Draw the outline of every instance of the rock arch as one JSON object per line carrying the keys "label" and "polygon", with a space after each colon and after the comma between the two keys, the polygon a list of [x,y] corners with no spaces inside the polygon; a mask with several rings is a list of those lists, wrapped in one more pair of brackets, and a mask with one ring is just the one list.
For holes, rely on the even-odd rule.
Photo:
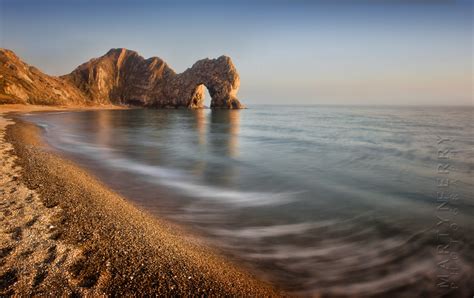
{"label": "rock arch", "polygon": [[165,100],[157,105],[162,106],[168,105],[177,107],[182,106],[190,108],[204,108],[204,88],[207,88],[211,97],[211,101],[210,108],[238,109],[245,108],[236,97],[240,84],[240,79],[235,67],[230,57],[222,56],[216,59],[203,59],[196,62],[193,66],[182,73],[176,75],[169,80],[165,86]]}

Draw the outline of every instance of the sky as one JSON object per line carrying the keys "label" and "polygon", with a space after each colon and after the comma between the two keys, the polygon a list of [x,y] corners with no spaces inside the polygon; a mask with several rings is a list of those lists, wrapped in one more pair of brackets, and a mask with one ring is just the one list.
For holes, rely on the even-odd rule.
{"label": "sky", "polygon": [[214,58],[224,54],[231,57],[241,77],[239,99],[246,104],[323,104],[366,105],[473,105],[473,63],[472,0],[337,0],[329,1],[289,0],[219,1],[215,0],[189,1],[96,1],[88,0],[50,1],[0,0],[0,47],[11,49],[26,62],[51,75],[67,74],[81,63],[104,54],[111,48],[128,48],[136,51],[146,58],[153,56],[161,57],[177,72],[182,72],[196,61],[205,57]]}

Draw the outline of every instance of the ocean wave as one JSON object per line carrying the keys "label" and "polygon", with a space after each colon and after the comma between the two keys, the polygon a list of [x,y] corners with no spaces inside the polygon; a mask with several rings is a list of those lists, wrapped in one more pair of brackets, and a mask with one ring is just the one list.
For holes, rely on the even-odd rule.
{"label": "ocean wave", "polygon": [[301,234],[310,230],[318,228],[327,227],[335,224],[335,221],[324,221],[322,222],[306,222],[300,223],[279,225],[250,227],[242,228],[237,230],[223,229],[213,229],[211,232],[212,234],[225,237],[231,237],[252,238],[257,239],[261,238],[276,237],[284,236],[288,235]]}
{"label": "ocean wave", "polygon": [[270,192],[264,192],[242,191],[231,189],[200,184],[194,181],[184,173],[177,170],[156,166],[151,166],[129,160],[129,159],[118,158],[116,159],[109,159],[106,161],[110,166],[133,172],[145,176],[149,182],[158,184],[175,189],[185,195],[206,200],[211,200],[220,203],[227,203],[243,207],[283,204],[290,202],[295,194],[300,193],[299,191],[274,193]]}
{"label": "ocean wave", "polygon": [[301,191],[277,192],[242,191],[233,189],[201,184],[188,175],[183,171],[166,167],[146,164],[137,162],[130,159],[124,158],[118,154],[116,150],[107,147],[95,145],[73,139],[75,138],[71,135],[62,134],[60,143],[55,145],[61,149],[81,154],[100,162],[110,168],[118,169],[135,174],[141,175],[147,182],[171,188],[178,192],[187,196],[224,204],[230,204],[240,207],[251,207],[269,205],[279,205],[291,202],[296,194],[301,193]]}
{"label": "ocean wave", "polygon": [[[237,251],[251,264],[258,263],[263,267],[272,268],[273,280],[278,283],[290,285],[290,293],[309,297],[318,293],[324,296],[367,296],[376,295],[401,297],[421,291],[434,295],[438,290],[437,285],[439,270],[438,265],[443,259],[437,252],[436,246],[431,244],[433,235],[424,229],[411,234],[382,235],[376,227],[366,226],[370,222],[360,221],[364,218],[354,218],[345,222],[337,222],[334,226],[332,221],[311,222],[263,227],[252,227],[233,230],[218,230],[213,234],[218,237],[225,236],[223,241],[217,241],[223,249]],[[461,288],[469,288],[468,282],[472,271],[468,260],[461,255],[456,263],[460,272],[454,278]],[[355,240],[351,235],[355,233],[361,233]],[[271,241],[265,237],[277,237]],[[287,281],[291,275],[292,282]]]}

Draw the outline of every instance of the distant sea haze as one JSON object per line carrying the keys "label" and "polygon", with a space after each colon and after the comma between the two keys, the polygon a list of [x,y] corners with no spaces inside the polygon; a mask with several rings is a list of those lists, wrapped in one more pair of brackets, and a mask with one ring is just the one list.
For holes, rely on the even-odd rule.
{"label": "distant sea haze", "polygon": [[[474,194],[473,107],[365,107],[331,106],[250,106],[249,110],[118,110],[30,114],[23,117],[42,126],[45,138],[52,148],[66,154],[97,175],[112,188],[152,213],[189,226],[229,254],[251,267],[262,277],[295,294],[320,294],[331,296],[434,297],[438,296],[467,297],[473,294],[474,259]],[[456,197],[449,205],[439,206],[439,179],[446,179],[439,170],[439,152],[453,152],[449,157],[449,177],[453,182],[450,192]],[[449,248],[457,259],[449,259],[437,249],[447,242],[439,236],[444,232],[456,243]],[[449,275],[446,268],[456,268],[457,274]],[[441,277],[448,274],[451,287]],[[440,138],[450,139],[450,143],[439,142]],[[450,229],[454,224],[459,228],[454,231]]]}

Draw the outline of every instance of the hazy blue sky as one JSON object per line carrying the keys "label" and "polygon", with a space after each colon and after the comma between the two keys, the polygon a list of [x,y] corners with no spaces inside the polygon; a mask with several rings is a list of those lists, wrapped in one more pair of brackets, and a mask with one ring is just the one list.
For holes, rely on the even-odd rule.
{"label": "hazy blue sky", "polygon": [[12,49],[27,62],[38,67],[46,73],[56,75],[68,73],[75,67],[93,57],[101,56],[112,47],[124,47],[135,50],[145,57],[160,56],[179,73],[199,59],[225,54],[232,57],[241,75],[241,88],[238,96],[246,103],[356,104],[473,104],[472,93],[472,1],[415,0],[381,1],[370,0],[298,1],[232,1],[230,5],[220,1],[101,1],[43,1],[0,0],[0,47]]}

